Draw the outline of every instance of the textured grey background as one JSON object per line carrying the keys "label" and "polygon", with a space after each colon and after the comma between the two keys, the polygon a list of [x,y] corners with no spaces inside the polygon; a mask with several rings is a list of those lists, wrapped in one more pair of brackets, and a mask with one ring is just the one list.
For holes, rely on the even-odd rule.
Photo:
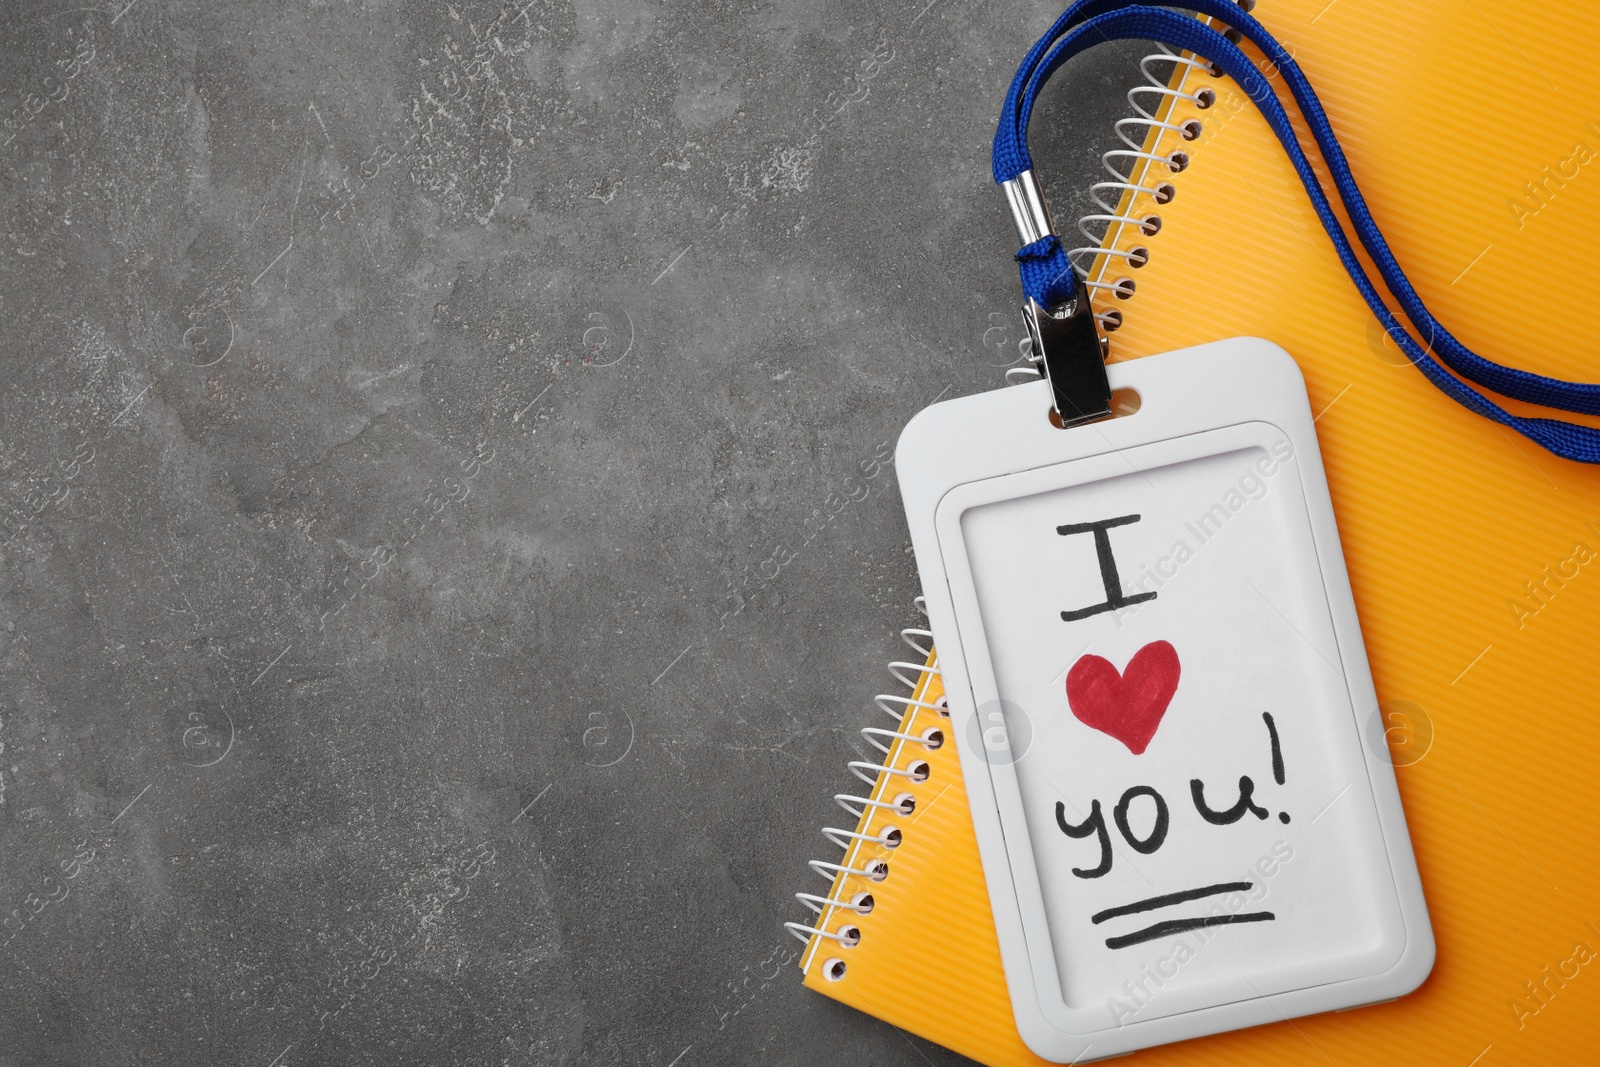
{"label": "textured grey background", "polygon": [[[0,23],[0,669],[0,1064],[951,1064],[960,1058],[802,989],[782,920],[796,918],[840,790],[917,588],[891,468],[877,464],[909,415],[937,397],[995,388],[1016,344],[1011,226],[988,175],[988,138],[1010,70],[1059,5],[913,0],[666,4],[619,0],[406,0],[395,2],[9,1]],[[1061,217],[1076,215],[1137,73],[1135,48],[1105,51],[1065,73],[1034,133]]]}

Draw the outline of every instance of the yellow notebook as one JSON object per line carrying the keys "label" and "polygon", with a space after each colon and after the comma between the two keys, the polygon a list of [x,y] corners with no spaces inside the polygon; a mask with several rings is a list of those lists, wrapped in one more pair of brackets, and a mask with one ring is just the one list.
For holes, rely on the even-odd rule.
{"label": "yellow notebook", "polygon": [[[1188,153],[1186,169],[1136,175],[1141,185],[1169,181],[1178,194],[1168,203],[1122,202],[1118,215],[1160,215],[1159,233],[1115,225],[1108,246],[1149,250],[1144,266],[1100,256],[1090,276],[1133,293],[1095,290],[1118,360],[1244,334],[1270,338],[1294,355],[1306,375],[1352,582],[1438,943],[1438,964],[1421,991],[1391,1004],[1227,1034],[1141,1052],[1147,1064],[1573,1064],[1594,1062],[1600,985],[1600,777],[1600,567],[1600,471],[1562,461],[1456,405],[1424,380],[1385,337],[1343,272],[1283,152],[1263,120],[1230,81],[1184,67],[1175,84],[1218,94],[1210,109],[1183,100],[1164,117],[1174,127],[1196,118],[1203,128],[1193,142],[1162,130],[1146,150]],[[1253,13],[1291,50],[1321,95],[1375,216],[1426,303],[1467,345],[1497,361],[1570,380],[1600,379],[1595,333],[1600,302],[1600,119],[1589,52],[1600,31],[1600,8],[1573,0],[1526,9],[1469,0],[1260,0]],[[1016,1036],[955,752],[897,738],[888,767],[927,763],[911,815],[871,807],[843,866],[889,865],[883,880],[841,875],[827,897],[874,896],[866,915],[827,908],[819,928],[853,927],[859,942],[814,938],[803,957],[806,985],[995,1067],[1038,1063]],[[894,797],[907,778],[887,775],[875,791]],[[936,674],[918,681],[924,704],[939,692]],[[916,737],[935,712],[912,704]],[[835,982],[823,972],[834,959],[845,966]],[[1543,414],[1513,401],[1500,401],[1517,414]]]}

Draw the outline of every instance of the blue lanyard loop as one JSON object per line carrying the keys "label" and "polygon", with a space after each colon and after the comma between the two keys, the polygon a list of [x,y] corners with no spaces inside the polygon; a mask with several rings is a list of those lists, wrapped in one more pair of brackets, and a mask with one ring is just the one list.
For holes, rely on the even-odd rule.
{"label": "blue lanyard loop", "polygon": [[[1584,414],[1600,414],[1600,385],[1570,382],[1504,366],[1468,350],[1434,318],[1400,268],[1362,196],[1320,101],[1296,62],[1259,22],[1230,0],[1171,0],[1177,5],[1225,24],[1256,45],[1284,78],[1318,146],[1356,235],[1376,266],[1385,287],[1400,306],[1411,328],[1428,342],[1424,348],[1386,306],[1358,258],[1292,128],[1288,114],[1268,81],[1241,49],[1221,33],[1194,18],[1130,0],[1078,0],[1028,52],[1006,96],[994,142],[994,178],[1011,192],[1020,183],[1033,190],[1026,131],[1034,103],[1047,80],[1066,60],[1093,45],[1121,39],[1157,40],[1203,56],[1232,78],[1261,111],[1287,153],[1341,261],[1373,313],[1413,364],[1439,389],[1471,411],[1517,431],[1558,456],[1579,462],[1600,463],[1600,430],[1564,420],[1515,416],[1460,379],[1464,378],[1503,396],[1550,408]],[[1032,303],[1048,308],[1087,299],[1064,246],[1053,232],[1026,243],[1017,255],[1024,291]]]}

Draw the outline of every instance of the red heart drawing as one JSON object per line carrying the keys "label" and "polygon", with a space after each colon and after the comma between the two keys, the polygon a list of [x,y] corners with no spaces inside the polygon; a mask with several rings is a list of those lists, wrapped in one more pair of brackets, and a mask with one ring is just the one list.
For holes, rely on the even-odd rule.
{"label": "red heart drawing", "polygon": [[1108,660],[1096,655],[1084,655],[1071,667],[1066,679],[1066,690],[1071,711],[1081,722],[1120,741],[1136,756],[1143,753],[1158,728],[1178,685],[1181,665],[1174,647],[1165,640],[1148,643],[1130,659],[1124,672],[1120,673]]}

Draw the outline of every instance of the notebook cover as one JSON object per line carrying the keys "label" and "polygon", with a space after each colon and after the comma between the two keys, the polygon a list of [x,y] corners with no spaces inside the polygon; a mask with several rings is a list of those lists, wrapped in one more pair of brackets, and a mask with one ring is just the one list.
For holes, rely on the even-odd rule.
{"label": "notebook cover", "polygon": [[[1180,105],[1171,120],[1200,119],[1205,129],[1194,143],[1163,135],[1161,151],[1182,147],[1192,157],[1170,205],[1134,205],[1162,216],[1158,235],[1110,234],[1118,247],[1147,246],[1148,265],[1098,264],[1107,282],[1126,275],[1138,286],[1130,300],[1096,300],[1123,313],[1112,358],[1131,358],[1236,335],[1262,335],[1293,353],[1305,373],[1380,701],[1440,949],[1433,976],[1417,993],[1391,1004],[1207,1038],[1140,1053],[1146,1064],[1326,1063],[1555,1064],[1590,1062],[1600,1004],[1600,804],[1593,764],[1600,748],[1600,574],[1600,471],[1566,462],[1464,410],[1428,384],[1385,338],[1340,267],[1279,144],[1233,83],[1189,73],[1187,87],[1215,86],[1222,100],[1206,112]],[[1600,107],[1591,107],[1588,51],[1600,28],[1600,11],[1575,1],[1541,6],[1536,17],[1472,0],[1262,0],[1253,13],[1291,49],[1321,95],[1375,216],[1425,302],[1468,346],[1501,362],[1572,380],[1600,379],[1592,328],[1600,303],[1600,273],[1588,261],[1600,241]],[[938,802],[915,815],[863,931],[846,980],[829,984],[815,972],[821,953],[808,953],[807,985],[995,1067],[1040,1063],[1016,1039],[954,752],[932,753],[932,771],[951,783]],[[1544,413],[1504,400],[1515,413]]]}

